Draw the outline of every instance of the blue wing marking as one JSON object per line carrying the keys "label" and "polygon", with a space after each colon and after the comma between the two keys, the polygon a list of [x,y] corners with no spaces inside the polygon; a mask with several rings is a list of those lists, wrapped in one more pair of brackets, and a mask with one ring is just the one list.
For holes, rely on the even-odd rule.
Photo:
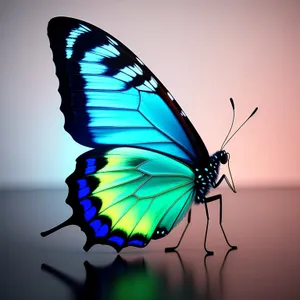
{"label": "blue wing marking", "polygon": [[121,90],[125,88],[126,87],[125,83],[117,79],[111,77],[103,76],[84,75],[83,77],[86,81],[85,89],[88,90]]}
{"label": "blue wing marking", "polygon": [[115,47],[110,44],[106,45],[102,45],[104,46],[100,47],[109,51],[117,56],[121,54],[120,53]]}
{"label": "blue wing marking", "polygon": [[85,211],[89,209],[90,207],[91,209],[92,204],[90,200],[86,199],[81,201],[80,202],[80,203],[83,207]]}
{"label": "blue wing marking", "polygon": [[86,187],[87,186],[87,182],[86,179],[80,179],[78,180],[77,181],[78,185],[79,183],[79,189],[82,189]]}
{"label": "blue wing marking", "polygon": [[157,88],[158,86],[158,84],[156,80],[152,77],[151,76],[150,83],[154,88]]}
{"label": "blue wing marking", "polygon": [[94,230],[96,232],[100,229],[101,225],[101,221],[99,220],[95,220],[91,222],[90,221],[90,225]]}
{"label": "blue wing marking", "polygon": [[96,233],[96,237],[102,237],[106,236],[109,230],[109,228],[107,224],[104,224]]}
{"label": "blue wing marking", "polygon": [[80,65],[80,72],[83,74],[85,74],[100,75],[106,72],[108,68],[107,67],[100,64],[93,63],[87,62],[81,62]]}
{"label": "blue wing marking", "polygon": [[99,107],[99,116],[101,116],[100,108],[104,108],[125,109],[133,109],[131,110],[137,109],[140,101],[139,93],[136,89],[132,88],[121,93],[119,92],[110,92],[102,91],[104,92],[90,91],[86,91],[85,94],[87,99],[86,106],[89,107]]}
{"label": "blue wing marking", "polygon": [[84,25],[80,24],[78,28],[71,30],[67,38],[66,39],[66,57],[67,59],[71,58],[71,57],[73,53],[73,47],[77,38],[84,33],[91,31],[89,28]]}
{"label": "blue wing marking", "polygon": [[132,80],[133,78],[126,74],[127,73],[119,72],[118,74],[114,76],[114,78],[127,82],[133,81]]}
{"label": "blue wing marking", "polygon": [[86,211],[85,210],[84,216],[86,220],[86,221],[90,221],[96,214],[97,210],[96,211],[96,207],[93,206],[91,207]]}
{"label": "blue wing marking", "polygon": [[136,87],[136,88],[141,91],[146,91],[151,92],[152,90],[152,89],[148,87],[144,84],[142,85]]}
{"label": "blue wing marking", "polygon": [[144,243],[142,242],[144,241],[138,240],[133,240],[129,242],[128,245],[134,246],[138,246],[142,247]]}
{"label": "blue wing marking", "polygon": [[97,220],[93,220],[89,225],[92,227],[95,232],[95,236],[98,237],[102,237],[106,236],[109,230],[109,228],[107,224],[103,224],[103,226],[101,222],[98,218]]}
{"label": "blue wing marking", "polygon": [[[102,45],[104,46],[94,48],[94,49],[90,51],[93,52],[93,53],[103,57],[115,57],[119,55],[120,53],[111,45]],[[112,50],[113,49],[115,50]]]}
{"label": "blue wing marking", "polygon": [[87,111],[90,117],[90,122],[88,126],[93,127],[147,127],[151,128],[152,124],[147,121],[138,111],[132,110],[113,110],[111,109],[103,110],[101,116],[97,110],[88,110]]}
{"label": "blue wing marking", "polygon": [[115,45],[119,45],[118,44],[116,41],[109,37],[107,37],[110,43]]}
{"label": "blue wing marking", "polygon": [[113,236],[111,237],[107,240],[115,243],[119,245],[120,246],[122,246],[124,242],[124,239],[120,237],[116,236]]}
{"label": "blue wing marking", "polygon": [[143,75],[143,72],[141,68],[136,64],[132,65],[134,66],[129,66],[130,69],[134,72],[139,75]]}
{"label": "blue wing marking", "polygon": [[169,142],[166,136],[153,128],[140,128],[136,129],[132,128],[114,128],[92,127],[90,130],[92,134],[93,138],[97,144],[119,144],[124,145],[133,144],[131,145],[137,144],[144,143],[142,142],[148,143],[154,141],[157,143],[164,142]]}
{"label": "blue wing marking", "polygon": [[85,175],[91,174],[95,172],[96,170],[96,166],[89,166],[91,167],[88,166],[85,171]]}
{"label": "blue wing marking", "polygon": [[98,63],[102,61],[103,59],[103,57],[98,55],[98,54],[91,52],[86,52],[84,58],[82,60],[83,62]]}
{"label": "blue wing marking", "polygon": [[88,187],[84,187],[83,189],[79,189],[78,194],[78,198],[80,199],[86,196],[90,193],[90,188]]}
{"label": "blue wing marking", "polygon": [[121,72],[122,72],[131,76],[132,77],[138,76],[137,75],[137,73],[136,73],[129,68],[130,67],[126,67],[122,69],[121,68]]}

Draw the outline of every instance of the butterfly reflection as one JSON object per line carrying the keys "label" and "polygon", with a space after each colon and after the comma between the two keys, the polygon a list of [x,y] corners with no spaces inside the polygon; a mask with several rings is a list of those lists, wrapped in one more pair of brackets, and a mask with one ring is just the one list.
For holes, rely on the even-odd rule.
{"label": "butterfly reflection", "polygon": [[84,262],[84,265],[86,273],[86,279],[84,283],[79,282],[67,275],[46,264],[42,264],[41,268],[48,273],[51,274],[68,286],[72,291],[72,299],[76,300],[91,299],[107,299],[111,300],[132,299],[132,300],[139,299],[151,300],[158,299],[157,294],[163,284],[158,275],[149,271],[144,260],[142,259],[129,262],[117,256],[113,263],[108,266],[100,267],[96,267],[92,265],[87,261]]}
{"label": "butterfly reflection", "polygon": [[[184,261],[181,257],[178,252],[175,252],[167,267],[163,267],[165,259],[161,256],[159,262],[159,268],[156,263],[151,264],[143,258],[131,261],[123,259],[119,254],[110,265],[98,267],[94,266],[87,261],[83,262],[86,273],[86,278],[84,282],[80,282],[68,275],[46,264],[41,264],[41,269],[45,272],[53,276],[71,289],[72,295],[70,299],[75,300],[91,299],[120,300],[143,300],[184,299],[211,299],[211,290],[216,290],[216,286],[210,283],[209,268],[206,263],[206,256],[204,260],[204,278],[195,278],[193,271]],[[225,256],[219,272],[219,276],[218,289],[222,287],[222,272],[230,249]],[[218,299],[222,299],[222,288],[219,293]],[[173,274],[171,274],[167,270],[171,265]]]}

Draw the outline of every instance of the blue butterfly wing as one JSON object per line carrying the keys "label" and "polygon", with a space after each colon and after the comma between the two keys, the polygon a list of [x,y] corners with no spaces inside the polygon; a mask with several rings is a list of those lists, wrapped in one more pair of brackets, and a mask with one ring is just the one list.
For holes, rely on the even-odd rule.
{"label": "blue butterfly wing", "polygon": [[200,167],[206,164],[209,157],[206,147],[197,132],[176,101],[154,74],[145,66],[143,62],[118,40],[104,31],[86,22],[66,17],[57,17],[50,20],[48,27],[48,34],[59,81],[59,91],[62,97],[61,110],[65,117],[65,130],[79,143],[85,146],[96,148],[107,145],[140,147],[166,154]]}

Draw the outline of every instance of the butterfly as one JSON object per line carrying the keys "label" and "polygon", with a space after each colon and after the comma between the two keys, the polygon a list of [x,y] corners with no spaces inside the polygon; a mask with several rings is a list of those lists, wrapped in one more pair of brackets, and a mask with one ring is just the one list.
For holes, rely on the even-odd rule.
{"label": "butterfly", "polygon": [[205,247],[209,220],[208,203],[218,199],[220,203],[220,225],[226,241],[231,248],[237,248],[229,243],[222,225],[222,195],[218,195],[207,197],[208,192],[225,180],[234,193],[236,191],[231,175],[231,181],[223,174],[218,180],[220,164],[229,164],[229,154],[223,148],[233,136],[256,112],[258,107],[230,138],[229,137],[234,121],[235,111],[234,101],[230,99],[233,111],[233,120],[229,131],[220,150],[210,156],[204,143],[189,119],[171,94],[160,81],[132,51],[110,34],[86,22],[68,17],[55,17],[48,22],[48,35],[59,82],[59,91],[62,100],[60,108],[65,118],[65,129],[77,143],[94,149],[78,157],[75,171],[66,181],[69,187],[69,195],[66,201],[73,209],[73,215],[66,221],[40,235],[45,236],[63,227],[73,224],[79,225],[88,237],[83,249],[87,251],[95,244],[111,245],[117,252],[128,246],[143,248],[153,239],[159,239],[167,236],[186,215],[188,221],[177,246],[165,249],[171,252],[178,247],[191,221],[192,204],[204,204],[207,218],[204,246],[207,254],[214,254]]}

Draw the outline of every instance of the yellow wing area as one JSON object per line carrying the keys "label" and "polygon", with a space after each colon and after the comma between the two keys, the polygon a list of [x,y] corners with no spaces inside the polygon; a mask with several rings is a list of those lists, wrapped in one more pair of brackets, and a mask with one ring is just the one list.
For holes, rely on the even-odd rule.
{"label": "yellow wing area", "polygon": [[102,232],[104,232],[103,225],[106,221],[104,220],[109,220],[109,231],[105,236],[98,234],[105,240],[118,243],[122,248],[129,245],[141,246],[147,244],[151,238],[159,238],[164,236],[170,232],[175,225],[179,223],[193,202],[194,190],[194,172],[190,167],[174,159],[152,151],[135,148],[123,147],[108,151],[102,156],[106,159],[106,164],[96,172],[89,175],[98,181],[98,186],[89,194],[87,198],[97,199],[101,204],[95,218],[101,221],[96,226],[92,219],[90,224],[96,231],[95,236],[102,223]]}
{"label": "yellow wing area", "polygon": [[144,247],[150,240],[160,238],[166,235],[181,221],[193,202],[195,193],[194,172],[189,166],[172,158],[153,151],[136,148],[120,147],[99,154],[95,151],[88,158],[83,158],[86,165],[84,178],[80,173],[80,179],[76,178],[79,185],[78,197],[84,209],[85,220],[93,230],[98,243],[111,245],[118,250],[128,246]]}

